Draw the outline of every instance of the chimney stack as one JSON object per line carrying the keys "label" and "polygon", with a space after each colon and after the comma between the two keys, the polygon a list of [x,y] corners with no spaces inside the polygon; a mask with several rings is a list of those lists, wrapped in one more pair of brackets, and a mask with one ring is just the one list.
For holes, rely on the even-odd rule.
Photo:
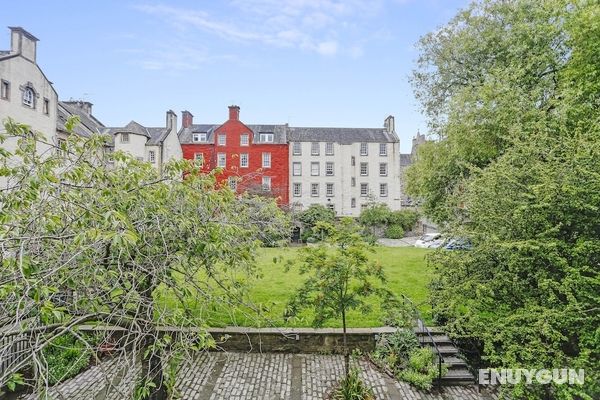
{"label": "chimney stack", "polygon": [[234,120],[239,121],[239,119],[240,107],[236,105],[233,105],[229,106],[229,120]]}
{"label": "chimney stack", "polygon": [[185,110],[183,111],[182,112],[182,127],[185,128],[191,128],[191,127],[193,123],[193,116],[189,111]]}
{"label": "chimney stack", "polygon": [[395,120],[394,116],[390,115],[385,119],[384,124],[384,126],[388,134],[395,134]]}
{"label": "chimney stack", "polygon": [[166,113],[166,128],[168,131],[177,130],[177,116],[173,110],[168,110]]}
{"label": "chimney stack", "polygon": [[26,58],[36,64],[36,48],[38,39],[34,36],[21,27],[8,27],[11,31],[11,54],[19,54]]}
{"label": "chimney stack", "polygon": [[86,115],[90,116],[92,113],[92,109],[93,103],[81,100],[74,100],[72,99],[68,101],[63,102],[75,108],[81,109]]}

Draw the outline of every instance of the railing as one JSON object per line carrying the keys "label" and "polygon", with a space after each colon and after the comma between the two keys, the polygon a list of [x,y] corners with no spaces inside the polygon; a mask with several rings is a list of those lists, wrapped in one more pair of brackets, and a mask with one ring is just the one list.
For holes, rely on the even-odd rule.
{"label": "railing", "polygon": [[438,362],[438,374],[437,383],[438,389],[441,385],[442,375],[442,363],[444,363],[443,357],[429,329],[425,324],[419,311],[411,300],[403,294],[401,294],[403,300],[405,304],[409,305],[412,310],[415,321],[415,325],[417,330],[417,336],[420,344],[424,343],[421,339],[422,335],[419,335],[419,333],[426,334],[430,341],[437,354]]}
{"label": "railing", "polygon": [[30,353],[29,335],[23,333],[5,334],[0,331],[0,378],[4,377],[7,371],[10,367],[22,362]]}

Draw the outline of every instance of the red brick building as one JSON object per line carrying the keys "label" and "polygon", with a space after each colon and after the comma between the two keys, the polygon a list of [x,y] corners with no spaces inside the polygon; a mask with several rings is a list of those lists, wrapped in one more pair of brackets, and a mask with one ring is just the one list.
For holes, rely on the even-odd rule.
{"label": "red brick building", "polygon": [[280,205],[287,205],[289,201],[289,156],[285,125],[246,125],[239,120],[240,107],[234,105],[229,107],[229,119],[221,125],[215,124],[194,124],[192,114],[188,111],[182,111],[182,126],[179,136],[184,158],[202,160],[204,170],[208,171],[222,167],[223,171],[218,177],[218,181],[223,184],[227,184],[238,192],[246,191],[273,196]]}

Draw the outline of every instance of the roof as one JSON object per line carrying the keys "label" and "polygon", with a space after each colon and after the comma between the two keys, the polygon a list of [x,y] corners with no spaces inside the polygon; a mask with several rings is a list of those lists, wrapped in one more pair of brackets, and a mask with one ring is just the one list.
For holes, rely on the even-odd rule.
{"label": "roof", "polygon": [[40,40],[23,28],[18,26],[17,27],[13,27],[9,26],[8,28],[12,31],[21,33],[25,36],[31,40],[35,41],[39,41]]}
{"label": "roof", "polygon": [[88,114],[83,110],[81,108],[72,106],[59,100],[57,108],[57,130],[59,131],[66,132],[65,124],[68,118],[72,116],[78,116],[81,122],[74,127],[74,133],[75,133],[81,136],[88,137],[92,134],[102,132],[104,129],[104,125],[94,117]]}
{"label": "roof", "polygon": [[121,133],[130,133],[144,136],[148,139],[145,145],[158,145],[163,142],[170,132],[166,127],[146,127],[132,120],[124,127],[108,127],[104,129],[103,133],[109,135],[114,139],[114,135]]}
{"label": "roof", "polygon": [[[314,127],[291,127],[286,124],[266,124],[262,125],[245,125],[253,131],[254,137],[253,143],[259,142],[259,133],[273,133],[274,137],[273,144],[283,144],[296,141],[307,142],[337,142],[341,144],[347,144],[363,142],[399,142],[398,137],[394,134],[390,134],[383,128],[336,128]],[[179,133],[179,139],[182,144],[188,144],[192,143],[192,133],[207,133],[207,143],[214,143],[214,130],[222,125],[216,124],[194,124],[189,128],[182,128]]]}
{"label": "roof", "polygon": [[400,154],[400,166],[408,166],[412,164],[412,154]]}

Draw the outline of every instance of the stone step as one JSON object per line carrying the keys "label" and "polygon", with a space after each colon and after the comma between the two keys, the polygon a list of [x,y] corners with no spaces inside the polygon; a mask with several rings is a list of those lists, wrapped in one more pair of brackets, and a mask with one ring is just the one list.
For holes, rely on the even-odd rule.
{"label": "stone step", "polygon": [[432,335],[431,337],[427,335],[423,336],[418,337],[418,338],[421,343],[431,343],[433,340],[437,345],[444,344],[451,344],[452,342],[450,338],[446,335]]}
{"label": "stone step", "polygon": [[[451,345],[438,345],[437,348],[440,352],[442,356],[442,357],[451,356],[457,356],[458,354],[458,350],[455,346]],[[430,343],[428,344],[424,344],[432,347],[434,346]],[[433,349],[434,351],[435,353],[435,349]]]}
{"label": "stone step", "polygon": [[[439,327],[434,326],[432,327],[427,327],[427,329],[432,335],[437,334],[445,334],[445,332]],[[427,335],[427,334],[423,328],[419,328],[415,327],[414,330],[417,335]]]}
{"label": "stone step", "polygon": [[463,367],[461,368],[466,368],[467,364],[464,360],[458,357],[454,356],[443,356],[443,360],[445,364],[449,366],[449,368],[458,367],[456,368]]}
{"label": "stone step", "polygon": [[448,370],[446,374],[441,378],[441,384],[446,386],[463,385],[469,385],[474,384],[475,380],[474,376],[466,369],[456,369]]}

